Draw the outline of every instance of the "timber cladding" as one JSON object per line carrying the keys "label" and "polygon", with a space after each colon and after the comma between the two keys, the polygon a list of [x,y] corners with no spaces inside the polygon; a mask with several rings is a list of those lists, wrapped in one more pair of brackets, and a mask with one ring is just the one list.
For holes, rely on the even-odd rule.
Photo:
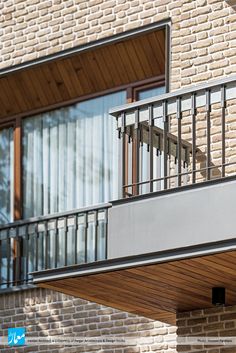
{"label": "timber cladding", "polygon": [[124,89],[132,84],[143,82],[150,83],[164,77],[165,71],[165,30],[161,29],[153,32],[142,35],[126,40],[121,40],[115,43],[72,55],[67,58],[54,60],[35,66],[8,74],[0,78],[0,100],[1,106],[0,115],[0,119],[4,119],[21,114],[29,115],[41,110],[50,109],[90,98],[94,96],[109,93],[115,90],[119,90]]}
{"label": "timber cladding", "polygon": [[[236,252],[232,251],[224,253],[173,261],[151,265],[142,266],[90,275],[73,277],[69,275],[67,278],[41,283],[39,285],[45,288],[52,289],[89,300],[104,304],[139,315],[166,322],[166,323],[175,324],[176,313],[184,312],[199,309],[212,307],[211,301],[212,287],[226,287],[226,305],[231,306],[236,304]],[[54,272],[60,275],[60,268]]]}

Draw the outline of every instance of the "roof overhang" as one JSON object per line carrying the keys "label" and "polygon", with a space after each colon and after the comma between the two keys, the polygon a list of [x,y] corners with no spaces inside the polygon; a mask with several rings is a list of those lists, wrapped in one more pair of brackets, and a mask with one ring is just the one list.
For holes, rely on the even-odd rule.
{"label": "roof overhang", "polygon": [[71,49],[30,62],[23,63],[12,67],[0,70],[0,122],[10,117],[32,115],[44,110],[54,109],[60,106],[73,103],[97,95],[101,92],[105,93],[120,88],[146,80],[151,82],[159,77],[165,78],[167,37],[165,33],[169,22],[164,22],[148,26],[100,40],[80,47]]}
{"label": "roof overhang", "polygon": [[236,305],[236,277],[235,273],[236,263],[236,241],[232,240],[198,246],[140,256],[110,260],[84,265],[73,266],[33,273],[34,283],[43,288],[47,288],[61,292],[139,315],[171,324],[175,324],[176,313],[193,310],[212,307],[211,297],[212,287],[226,287],[226,305]]}

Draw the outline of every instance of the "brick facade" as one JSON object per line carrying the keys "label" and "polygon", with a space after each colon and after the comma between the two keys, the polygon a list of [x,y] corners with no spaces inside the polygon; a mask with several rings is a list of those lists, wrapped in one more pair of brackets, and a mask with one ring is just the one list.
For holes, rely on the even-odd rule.
{"label": "brick facade", "polygon": [[[112,336],[135,337],[140,341],[140,345],[136,346],[94,346],[90,345],[64,348],[44,346],[29,346],[26,348],[17,349],[18,353],[28,352],[55,353],[69,352],[67,353],[88,352],[121,353],[134,353],[155,351],[160,352],[175,353],[175,347],[167,341],[175,338],[176,328],[163,323],[136,316],[110,308],[52,291],[41,289],[32,289],[16,293],[0,295],[0,336],[7,336],[7,329],[10,327],[26,327],[27,331],[27,336],[32,336],[37,337],[63,335],[80,337],[86,335],[86,337]],[[0,352],[5,353],[16,353],[16,349],[4,348],[0,348]],[[145,338],[149,340],[145,342],[142,342]]]}
{"label": "brick facade", "polygon": [[212,79],[221,76],[236,73],[236,26],[235,22],[236,16],[235,9],[224,1],[214,0],[157,0],[153,1],[147,0],[64,0],[7,0],[0,3],[0,34],[1,38],[0,49],[0,68],[7,67],[89,42],[166,19],[170,18],[172,23],[171,44],[172,51],[171,70],[171,89],[173,90],[190,84]]}
{"label": "brick facade", "polygon": [[[8,67],[90,42],[149,24],[170,18],[172,23],[171,32],[171,90],[236,73],[236,10],[224,1],[213,0],[65,0],[2,0],[0,4],[0,68]],[[0,298],[0,320],[1,334],[6,336],[8,327],[27,326],[27,333],[35,336],[68,334],[96,336],[103,335],[127,335],[134,334],[142,337],[153,336],[153,343],[148,345],[143,344],[139,347],[106,347],[101,352],[132,353],[153,351],[175,353],[175,348],[168,344],[168,337],[175,334],[175,328],[161,323],[138,317],[54,292],[38,289],[12,294],[3,294]],[[214,309],[181,314],[178,318],[178,335],[203,334],[217,335],[221,334],[236,335],[236,307],[221,309]],[[178,347],[178,352],[225,353],[235,352],[234,348],[208,348]],[[49,352],[53,353],[64,352],[64,348],[36,347],[16,350],[22,352]],[[215,145],[215,159],[219,158],[219,150],[220,133],[218,129],[219,122],[216,116],[213,122]],[[231,153],[235,155],[235,125],[231,124],[228,133],[233,132],[228,138]],[[67,348],[65,352],[93,352],[101,351],[100,347]],[[228,108],[231,115],[229,123],[235,122],[235,105]],[[1,349],[1,352],[13,353],[15,350]]]}
{"label": "brick facade", "polygon": [[[222,337],[236,337],[236,309],[235,305],[230,307],[218,307],[210,309],[198,310],[190,312],[182,313],[178,315],[177,325],[178,327],[177,332],[178,336],[195,336]],[[183,353],[181,352],[190,353],[235,353],[236,349],[235,347],[227,346],[223,347],[211,345],[206,347],[200,345],[190,346],[186,345],[180,346],[180,344],[177,348],[178,353]]]}

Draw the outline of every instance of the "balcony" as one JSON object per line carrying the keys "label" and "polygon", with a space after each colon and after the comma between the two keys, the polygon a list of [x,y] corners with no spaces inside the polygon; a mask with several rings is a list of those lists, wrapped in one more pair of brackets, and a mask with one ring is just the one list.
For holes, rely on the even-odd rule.
{"label": "balcony", "polygon": [[102,260],[107,259],[107,218],[108,210],[111,205],[106,204],[89,208],[89,207],[62,213],[19,221],[5,225],[0,227],[0,271],[1,277],[0,290],[4,291],[10,288],[32,284],[32,277],[31,272],[39,271]]}
{"label": "balcony", "polygon": [[113,109],[111,113],[117,120],[121,149],[122,198],[105,205],[9,224],[0,228],[1,244],[1,264],[2,291],[23,284],[31,283],[141,315],[174,324],[176,312],[211,307],[211,288],[218,286],[226,287],[226,305],[236,304],[235,266],[236,262],[235,220],[234,201],[236,197],[236,115],[235,111],[236,87],[236,77],[219,81],[163,95],[158,97],[137,102]]}

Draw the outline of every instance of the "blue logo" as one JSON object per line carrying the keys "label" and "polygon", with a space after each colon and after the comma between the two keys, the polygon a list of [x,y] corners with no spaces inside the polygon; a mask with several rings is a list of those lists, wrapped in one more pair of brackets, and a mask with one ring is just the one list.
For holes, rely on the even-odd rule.
{"label": "blue logo", "polygon": [[8,345],[11,346],[20,346],[25,345],[25,328],[9,328],[8,331]]}

